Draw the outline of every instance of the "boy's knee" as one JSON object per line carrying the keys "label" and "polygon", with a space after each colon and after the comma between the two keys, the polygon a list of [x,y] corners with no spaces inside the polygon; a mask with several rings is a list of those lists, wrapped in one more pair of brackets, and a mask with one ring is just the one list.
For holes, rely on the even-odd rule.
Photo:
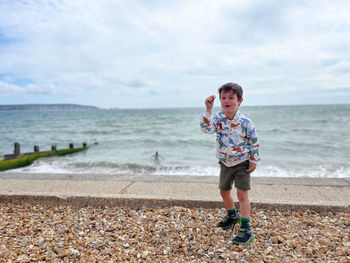
{"label": "boy's knee", "polygon": [[225,198],[230,196],[231,194],[231,190],[220,190],[220,194],[222,198]]}
{"label": "boy's knee", "polygon": [[248,199],[248,190],[241,190],[237,189],[237,197],[239,201],[246,201],[244,200]]}

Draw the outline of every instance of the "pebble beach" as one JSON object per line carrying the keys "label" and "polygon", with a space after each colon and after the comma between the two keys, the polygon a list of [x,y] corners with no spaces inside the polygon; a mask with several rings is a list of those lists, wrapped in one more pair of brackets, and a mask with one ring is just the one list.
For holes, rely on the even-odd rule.
{"label": "pebble beach", "polygon": [[7,262],[350,262],[350,214],[329,212],[319,213],[311,211],[287,211],[252,209],[252,229],[256,236],[255,242],[249,247],[231,245],[231,231],[223,231],[215,226],[225,213],[223,209],[212,209],[175,207],[161,208],[95,207],[56,206],[0,203],[0,263]]}

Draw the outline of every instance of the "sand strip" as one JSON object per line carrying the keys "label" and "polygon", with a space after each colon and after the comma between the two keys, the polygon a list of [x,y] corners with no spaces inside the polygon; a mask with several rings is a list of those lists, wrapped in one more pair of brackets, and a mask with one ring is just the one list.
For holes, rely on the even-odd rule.
{"label": "sand strip", "polygon": [[[43,204],[72,204],[77,206],[86,205],[100,206],[105,204],[110,206],[151,207],[163,207],[174,206],[213,208],[223,207],[217,185],[218,176],[168,176],[130,175],[88,175],[22,174],[0,173],[0,202]],[[350,211],[350,181],[346,179],[338,179],[288,178],[253,178],[250,198],[253,207],[260,208],[283,209],[297,209],[305,210],[343,212]]]}

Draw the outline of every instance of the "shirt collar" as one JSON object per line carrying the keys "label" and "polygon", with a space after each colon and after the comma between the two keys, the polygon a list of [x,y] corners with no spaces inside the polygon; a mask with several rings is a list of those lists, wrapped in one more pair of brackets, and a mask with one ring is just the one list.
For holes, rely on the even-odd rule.
{"label": "shirt collar", "polygon": [[[232,120],[236,120],[240,118],[241,117],[241,113],[240,113],[239,109],[238,109]],[[222,117],[223,118],[228,119],[226,120],[230,120],[226,115],[222,109],[221,108],[220,114]]]}

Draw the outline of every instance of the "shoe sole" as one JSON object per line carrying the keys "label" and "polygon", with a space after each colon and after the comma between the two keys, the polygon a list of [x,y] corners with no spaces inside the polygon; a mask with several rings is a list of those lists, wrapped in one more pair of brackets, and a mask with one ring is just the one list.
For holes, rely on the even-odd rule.
{"label": "shoe sole", "polygon": [[232,243],[232,244],[236,245],[240,245],[247,246],[254,242],[255,238],[256,237],[252,234],[251,238],[247,241],[244,243],[238,242],[233,240]]}

